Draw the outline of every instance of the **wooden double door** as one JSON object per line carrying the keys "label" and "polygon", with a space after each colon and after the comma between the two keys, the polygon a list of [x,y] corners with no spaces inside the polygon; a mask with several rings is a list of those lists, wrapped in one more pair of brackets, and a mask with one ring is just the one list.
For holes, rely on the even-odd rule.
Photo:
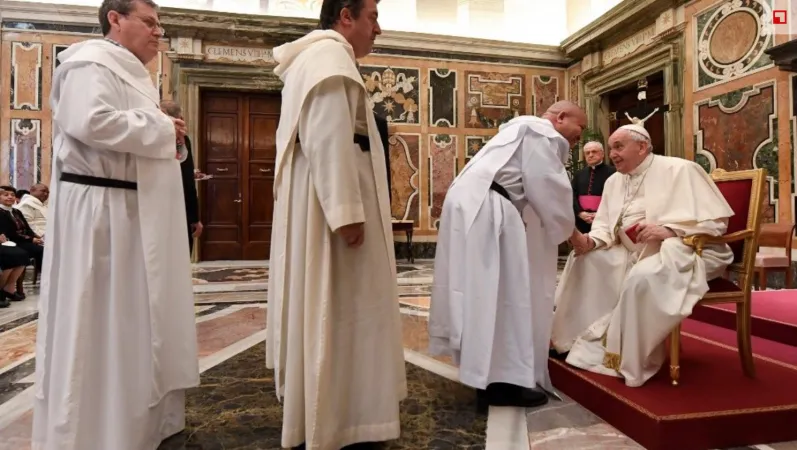
{"label": "wooden double door", "polygon": [[276,132],[279,121],[281,99],[280,94],[257,94],[241,92],[220,92],[208,91],[201,94],[202,134],[202,145],[200,169],[213,178],[199,183],[202,201],[201,213],[204,230],[200,240],[201,260],[264,260],[269,259],[274,200],[273,188],[276,153]]}

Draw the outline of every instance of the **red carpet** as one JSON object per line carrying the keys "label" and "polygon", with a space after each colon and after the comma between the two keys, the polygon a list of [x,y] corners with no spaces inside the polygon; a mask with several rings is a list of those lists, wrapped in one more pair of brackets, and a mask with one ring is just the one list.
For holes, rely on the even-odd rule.
{"label": "red carpet", "polygon": [[704,450],[793,440],[797,440],[797,427],[784,425],[797,423],[797,349],[755,337],[753,344],[757,374],[755,379],[744,377],[735,347],[735,332],[692,320],[684,322],[682,337],[681,383],[678,387],[671,386],[666,363],[662,371],[641,388],[629,388],[619,379],[576,369],[560,361],[550,360],[550,372],[556,387],[647,448],[653,450]]}
{"label": "red carpet", "polygon": [[[768,291],[754,291],[752,295],[752,335],[797,347],[797,290],[772,290]],[[736,325],[735,316],[736,306],[732,304],[724,304],[709,306],[699,306],[693,311],[692,318],[699,321],[734,330]]]}

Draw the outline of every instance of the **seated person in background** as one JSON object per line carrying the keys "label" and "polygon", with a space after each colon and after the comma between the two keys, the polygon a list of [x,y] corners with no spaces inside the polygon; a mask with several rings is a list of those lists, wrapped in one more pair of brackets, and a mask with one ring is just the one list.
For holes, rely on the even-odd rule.
{"label": "seated person in background", "polygon": [[41,267],[44,249],[43,245],[43,241],[31,228],[21,212],[13,208],[16,200],[14,188],[9,186],[0,186],[0,234],[5,235],[7,239],[15,243],[17,247],[27,252],[28,256],[36,261],[37,266]]}
{"label": "seated person in background", "polygon": [[707,246],[700,257],[682,241],[683,237],[696,234],[723,235],[733,212],[708,174],[697,163],[679,158],[653,155],[649,133],[641,125],[624,125],[609,138],[610,156],[618,171],[606,181],[602,199],[589,233],[576,235],[571,240],[575,250],[569,257],[556,292],[552,342],[553,350],[566,358],[567,363],[589,371],[623,378],[627,386],[638,388],[658,372],[666,356],[664,342],[675,326],[690,315],[694,306],[708,290],[708,281],[721,275],[734,258],[728,245]]}
{"label": "seated person in background", "polygon": [[[19,247],[13,246],[0,245],[0,285],[0,308],[10,307],[10,301],[20,301],[25,299],[25,295],[16,290],[17,281],[24,271],[25,267],[29,262],[29,257],[27,253]],[[0,234],[0,244],[8,242],[5,235]]]}
{"label": "seated person in background", "polygon": [[35,234],[41,237],[44,237],[46,226],[47,208],[46,203],[49,196],[49,188],[43,184],[37,184],[31,187],[29,194],[23,194],[15,208],[21,212]]}

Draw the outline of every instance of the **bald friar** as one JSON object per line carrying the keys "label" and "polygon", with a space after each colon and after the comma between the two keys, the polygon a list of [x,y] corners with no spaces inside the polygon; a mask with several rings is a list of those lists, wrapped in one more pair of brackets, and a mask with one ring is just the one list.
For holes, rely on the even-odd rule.
{"label": "bald friar", "polygon": [[652,154],[651,137],[642,125],[621,126],[609,139],[609,154],[618,172],[606,181],[601,202],[588,234],[578,234],[571,241],[576,249],[569,257],[556,292],[552,342],[555,351],[571,365],[593,372],[623,378],[626,386],[640,387],[659,371],[666,357],[664,342],[674,327],[690,314],[697,301],[708,291],[708,281],[721,275],[734,258],[728,245],[707,246],[701,257],[682,242],[684,237],[696,234],[723,235],[733,212],[710,177],[701,166],[689,160]]}
{"label": "bald friar", "polygon": [[465,167],[452,184],[445,198],[438,236],[429,326],[431,354],[452,356],[459,365],[461,382],[478,390],[481,405],[531,407],[547,403],[547,396],[536,388],[552,389],[548,378],[547,363],[557,266],[557,246],[572,236],[575,227],[571,185],[564,166],[570,148],[579,138],[586,124],[585,113],[571,102],[558,102],[541,117],[522,116],[509,121]]}

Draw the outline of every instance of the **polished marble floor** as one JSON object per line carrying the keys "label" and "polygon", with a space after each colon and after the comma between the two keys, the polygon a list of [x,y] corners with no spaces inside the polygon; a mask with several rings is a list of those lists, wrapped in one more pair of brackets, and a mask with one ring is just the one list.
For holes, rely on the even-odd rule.
{"label": "polished marble floor", "polygon": [[[189,391],[187,398],[187,430],[163,443],[159,450],[279,449],[280,411],[275,395],[272,374],[263,365],[266,315],[267,262],[218,262],[196,266],[194,271],[199,363],[202,374],[200,387]],[[398,263],[398,279],[410,397],[402,405],[402,438],[387,445],[388,449],[464,449],[521,450],[642,449],[639,445],[567,397],[536,409],[492,408],[486,418],[475,413],[475,394],[458,383],[458,369],[446,358],[432,358],[426,354],[429,295],[433,272],[430,261],[418,261],[414,264]],[[0,311],[0,450],[30,450],[31,405],[35,336],[37,324],[36,286],[27,285],[28,299]],[[797,450],[797,444],[772,444],[752,447],[762,450]]]}

